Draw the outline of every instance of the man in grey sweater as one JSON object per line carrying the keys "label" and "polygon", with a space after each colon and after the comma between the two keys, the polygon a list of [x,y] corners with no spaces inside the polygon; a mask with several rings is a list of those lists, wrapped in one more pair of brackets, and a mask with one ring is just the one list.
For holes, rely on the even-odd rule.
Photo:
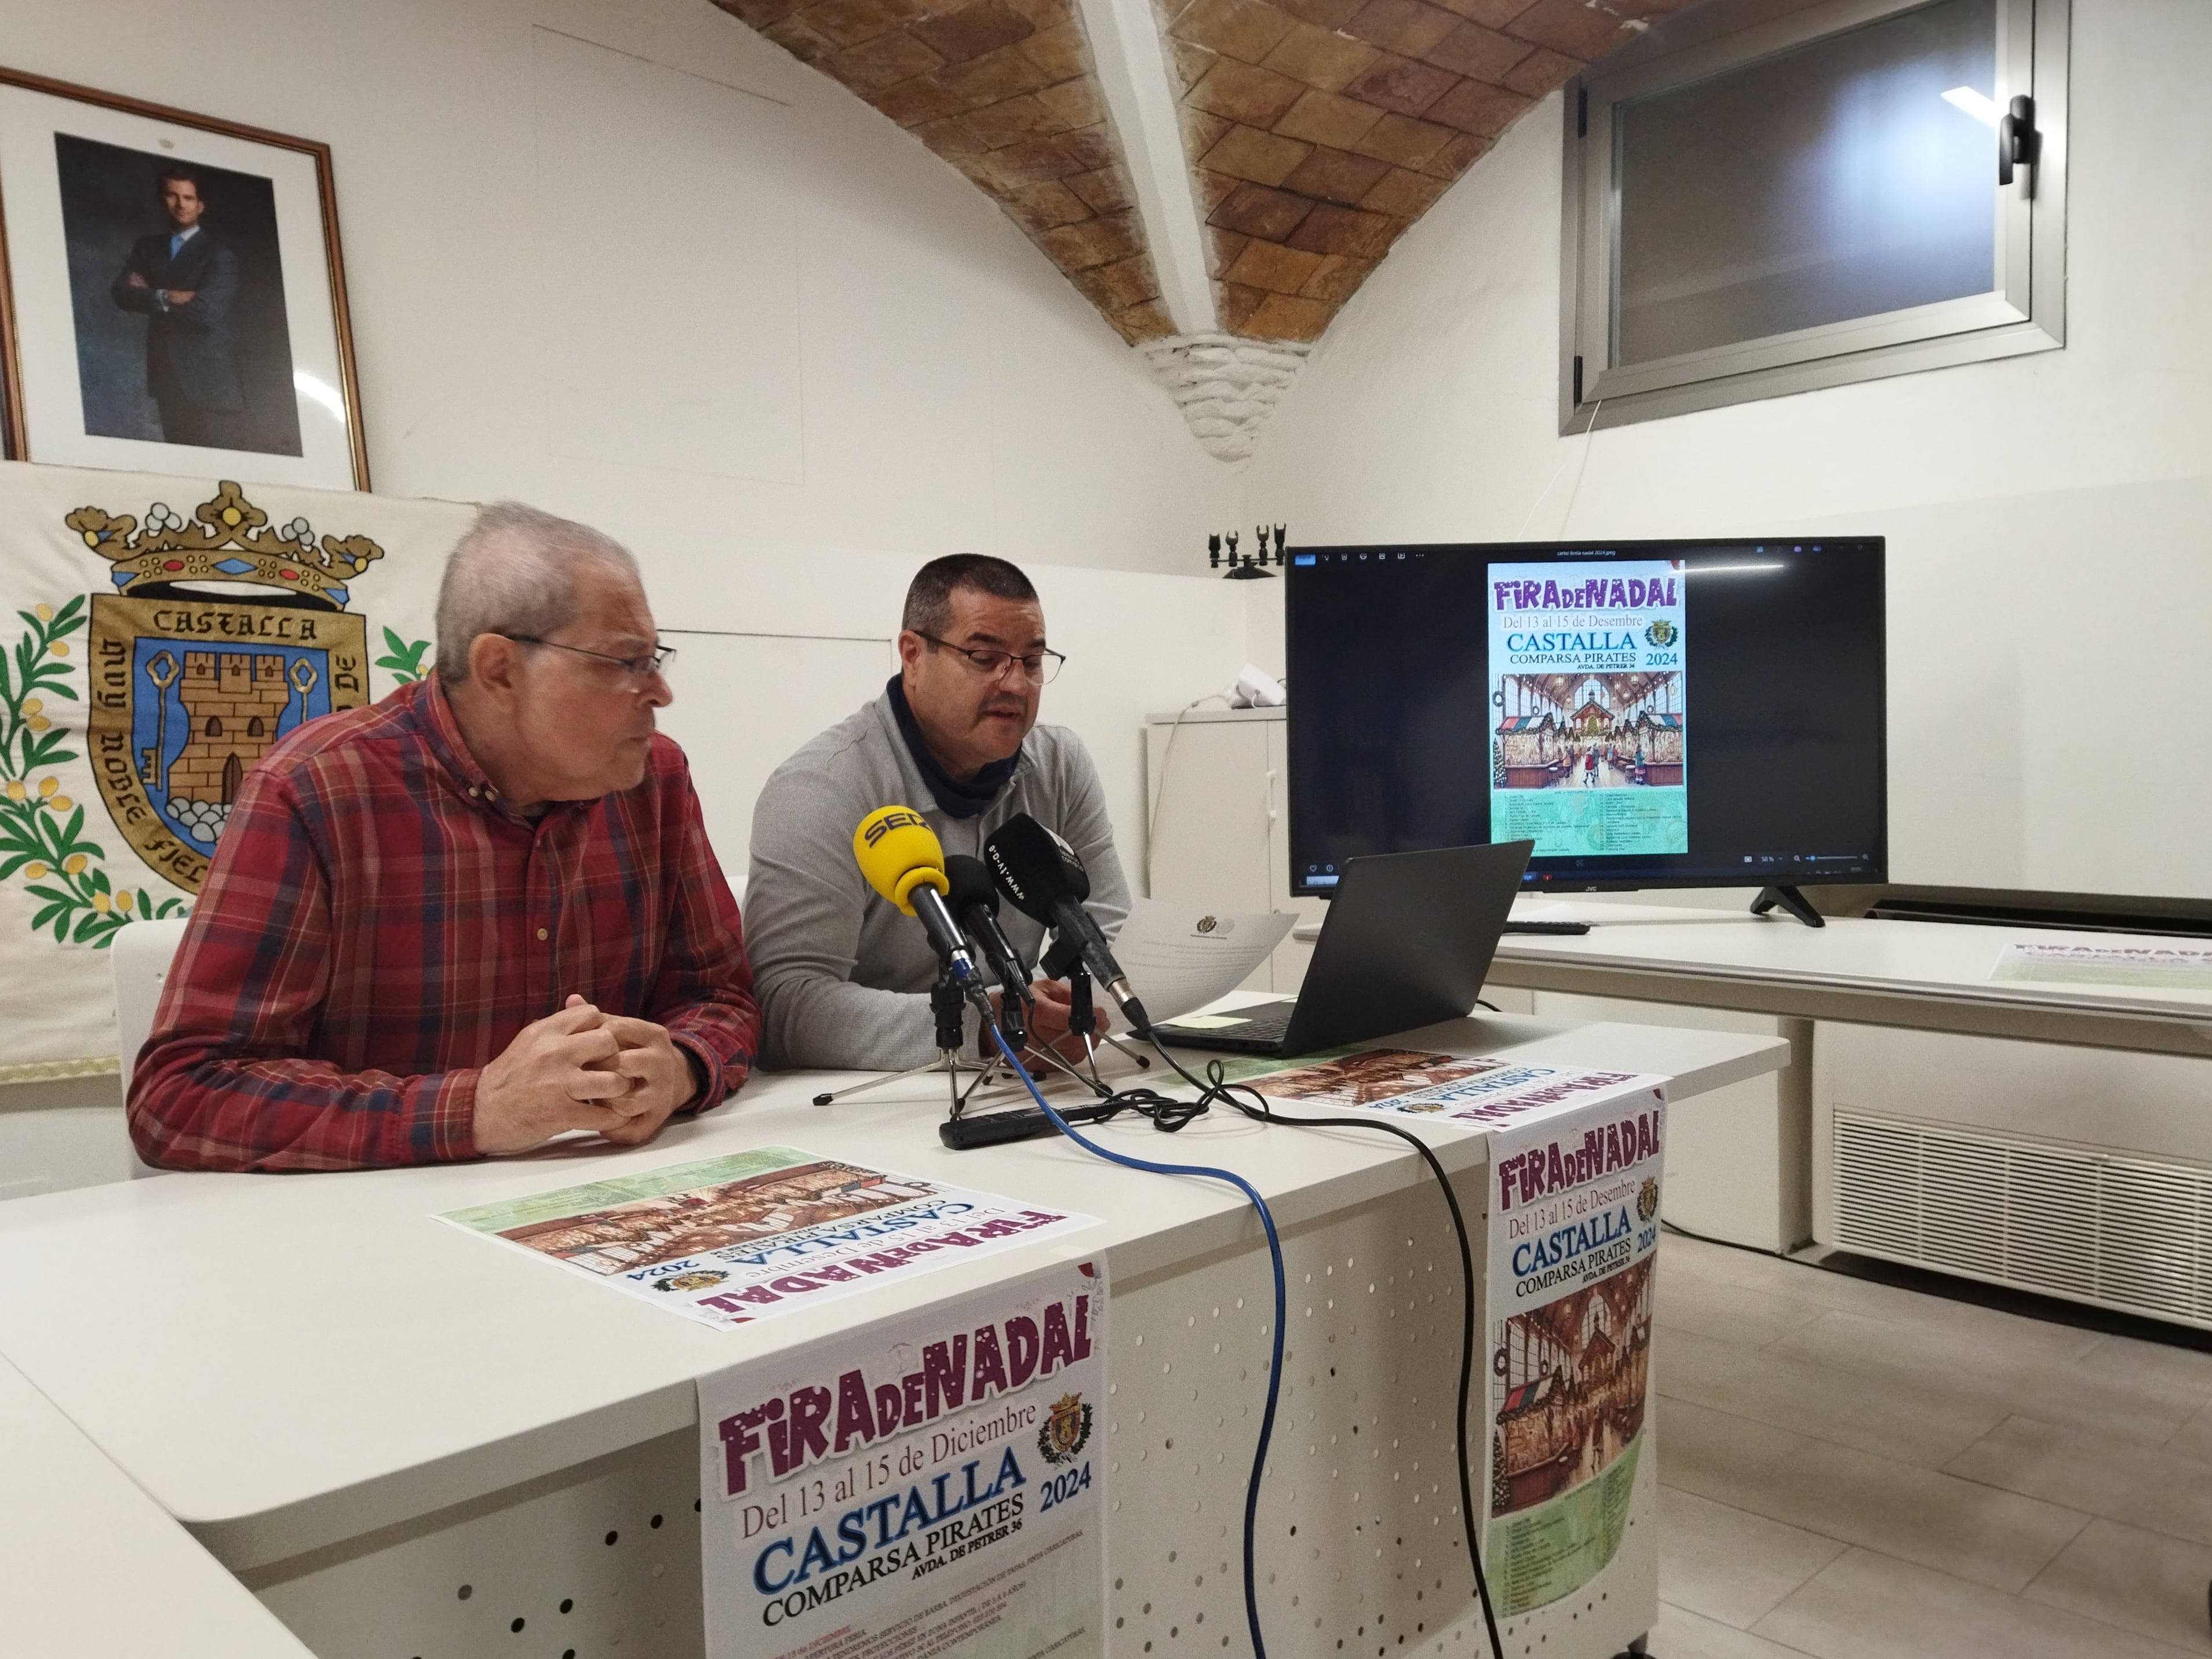
{"label": "man in grey sweater", "polygon": [[[1015,565],[981,555],[956,555],[927,563],[910,584],[897,642],[902,667],[879,698],[807,744],[772,775],[755,808],[745,908],[747,943],[763,1014],[762,1063],[769,1066],[896,1070],[927,1063],[938,1054],[927,994],[939,964],[921,925],[874,893],[852,854],[853,831],[871,811],[896,803],[920,811],[951,854],[980,856],[985,838],[1010,818],[1025,812],[1063,837],[1083,860],[1091,879],[1088,908],[1110,937],[1127,914],[1129,897],[1097,770],[1079,738],[1067,728],[1036,725],[1041,691],[1062,659],[1046,647],[1043,613],[1032,584]],[[1032,1042],[1068,1043],[1066,988],[1039,981]],[[1035,963],[1044,930],[1008,903],[1000,922],[1024,958]],[[964,1018],[967,1051],[975,1054],[981,1035],[972,1011]]]}

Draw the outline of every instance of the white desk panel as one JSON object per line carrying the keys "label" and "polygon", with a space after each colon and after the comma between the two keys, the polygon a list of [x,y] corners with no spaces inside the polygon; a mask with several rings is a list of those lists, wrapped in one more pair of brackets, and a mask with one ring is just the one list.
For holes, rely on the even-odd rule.
{"label": "white desk panel", "polygon": [[1583,936],[1506,935],[1490,975],[1493,983],[1585,994],[1736,1007],[1760,1012],[2196,1054],[2212,1054],[2212,991],[1991,981],[1989,975],[2010,942],[2109,946],[2126,940],[2110,933],[1843,918],[1816,930],[1778,915],[1662,911],[1646,921],[1635,906],[1590,906],[1587,915],[1604,920]]}
{"label": "white desk panel", "polygon": [[[678,1123],[653,1146],[622,1154],[590,1146],[468,1165],[305,1176],[191,1176],[20,1200],[0,1212],[0,1349],[125,1469],[234,1571],[246,1571],[550,1474],[695,1425],[694,1380],[742,1353],[796,1346],[882,1310],[863,1296],[729,1334],[694,1324],[434,1219],[433,1214],[589,1178],[780,1143],[1102,1216],[1096,1232],[937,1273],[922,1293],[946,1297],[1053,1257],[1108,1249],[1116,1283],[1257,1243],[1259,1225],[1240,1195],[1218,1183],[1128,1171],[1054,1139],[953,1155],[936,1141],[944,1085],[919,1081],[820,1109],[807,1103],[826,1079],[795,1074],[758,1080],[702,1121]],[[1142,1156],[1234,1167],[1262,1188],[1285,1231],[1425,1181],[1413,1155],[1380,1135],[1269,1128],[1218,1110],[1170,1139],[1129,1120],[1100,1128],[1100,1139]],[[1677,1100],[1784,1065],[1786,1043],[1723,1033],[1487,1017],[1411,1034],[1407,1040],[1539,1061],[1669,1073]],[[1420,1120],[1401,1120],[1431,1140],[1455,1176],[1485,1162],[1485,1136]]]}
{"label": "white desk panel", "polygon": [[0,1620],[10,1659],[75,1659],[160,1653],[168,1659],[308,1659],[308,1650],[255,1598],[122,1473],[15,1368],[0,1360]]}

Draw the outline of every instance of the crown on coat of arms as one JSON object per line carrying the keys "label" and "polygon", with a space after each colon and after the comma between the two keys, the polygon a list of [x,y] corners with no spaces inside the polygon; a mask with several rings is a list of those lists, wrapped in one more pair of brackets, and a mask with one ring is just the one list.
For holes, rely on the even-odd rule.
{"label": "crown on coat of arms", "polygon": [[384,553],[380,544],[364,536],[316,538],[309,521],[299,515],[283,526],[270,526],[267,514],[247,500],[235,482],[222,481],[215,497],[196,507],[191,521],[161,501],[149,505],[143,520],[88,506],[69,513],[64,521],[93,550],[111,562],[112,580],[122,594],[173,581],[233,582],[289,591],[317,605],[342,611],[349,601],[349,584]]}

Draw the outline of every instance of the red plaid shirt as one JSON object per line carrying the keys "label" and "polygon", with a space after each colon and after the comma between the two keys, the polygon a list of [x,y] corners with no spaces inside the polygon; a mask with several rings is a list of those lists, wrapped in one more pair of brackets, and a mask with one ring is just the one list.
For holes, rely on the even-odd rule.
{"label": "red plaid shirt", "polygon": [[405,686],[378,704],[313,720],[277,744],[244,779],[131,1078],[128,1114],[133,1140],[147,1161],[169,1168],[236,1170],[332,1170],[445,1161],[476,1156],[471,1125],[479,1073],[526,1024],[557,1011],[573,991],[600,1007],[662,1024],[705,1079],[696,1105],[715,1105],[743,1084],[756,1048],[760,1021],[736,904],[708,844],[683,751],[659,736],[641,786],[590,802],[556,804],[534,821],[509,812],[466,748],[435,680]]}

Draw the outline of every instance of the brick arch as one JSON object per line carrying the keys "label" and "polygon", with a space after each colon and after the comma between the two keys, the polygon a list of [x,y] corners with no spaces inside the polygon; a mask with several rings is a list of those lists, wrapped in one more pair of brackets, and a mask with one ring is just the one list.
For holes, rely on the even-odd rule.
{"label": "brick arch", "polygon": [[1121,143],[1107,112],[1087,35],[1071,0],[714,0],[715,3],[858,95],[918,138],[990,196],[1130,344],[1172,333]]}
{"label": "brick arch", "polygon": [[1397,240],[1531,106],[1656,16],[1683,9],[1683,0],[1171,0],[1165,28],[1180,85],[1187,150],[1206,219],[1220,322],[1231,333],[1296,342],[1313,342]]}
{"label": "brick arch", "polygon": [[[990,197],[1150,365],[1216,456],[1240,459],[1310,347],[1409,228],[1531,106],[1592,61],[1697,0],[713,0],[714,3],[849,89],[921,140]],[[1117,106],[1109,108],[1085,17],[1158,34],[1158,64],[1149,70],[1131,51]],[[1190,199],[1158,189],[1141,204],[1118,111],[1152,156],[1180,160]],[[1171,131],[1146,125],[1146,75],[1176,111]]]}

